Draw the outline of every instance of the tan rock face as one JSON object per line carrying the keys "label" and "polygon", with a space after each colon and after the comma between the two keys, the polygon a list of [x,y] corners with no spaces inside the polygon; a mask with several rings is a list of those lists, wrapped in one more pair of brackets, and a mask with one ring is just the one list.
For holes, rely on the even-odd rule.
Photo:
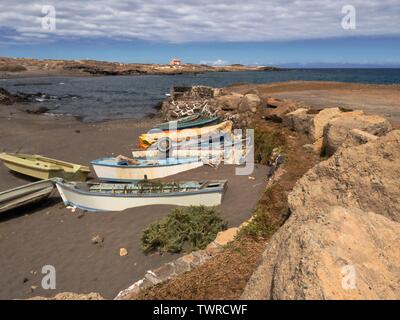
{"label": "tan rock face", "polygon": [[219,96],[216,99],[218,108],[219,107],[225,111],[232,111],[237,110],[243,98],[243,95],[235,93]]}
{"label": "tan rock face", "polygon": [[238,232],[239,229],[235,227],[225,230],[218,233],[216,239],[213,241],[217,244],[221,246],[223,246],[233,241]]}
{"label": "tan rock face", "polygon": [[392,128],[388,120],[380,116],[372,115],[358,115],[351,112],[347,114],[331,120],[328,123],[325,127],[323,135],[324,137],[324,151],[326,155],[332,155],[342,144],[345,140],[350,130],[355,129],[359,129],[374,135],[381,136],[389,132]]}
{"label": "tan rock face", "polygon": [[326,208],[338,205],[346,207],[355,207],[367,211],[372,211],[385,216],[400,223],[400,175],[400,130],[395,130],[372,142],[356,147],[341,149],[330,158],[320,163],[310,170],[299,180],[288,198],[291,210],[295,211],[300,208],[312,212],[326,211]]}
{"label": "tan rock face", "polygon": [[341,115],[342,113],[339,108],[326,108],[322,110],[317,114],[316,114],[313,120],[310,132],[311,137],[315,140],[322,138],[323,134],[324,128],[330,120]]}
{"label": "tan rock face", "polygon": [[300,214],[291,217],[285,225],[273,238],[270,245],[263,255],[263,262],[251,278],[241,298],[248,299],[400,299],[400,248],[396,245],[400,239],[400,225],[380,215],[355,209],[347,209],[340,207],[332,207],[329,211],[316,215],[305,221]]}
{"label": "tan rock face", "polygon": [[249,93],[244,96],[240,104],[239,105],[239,109],[238,107],[239,112],[244,112],[251,111],[252,113],[256,113],[259,108],[261,108],[262,104],[262,102],[260,98],[257,94]]}
{"label": "tan rock face", "polygon": [[303,133],[308,134],[311,132],[312,120],[313,122],[314,115],[310,114],[308,114],[308,109],[304,108],[300,108],[296,110],[287,114],[283,117],[283,124],[288,127],[292,130]]}
{"label": "tan rock face", "polygon": [[357,129],[354,129],[350,130],[344,142],[340,148],[346,148],[358,146],[375,140],[378,139],[378,136],[373,135],[364,131]]}
{"label": "tan rock face", "polygon": [[267,107],[264,113],[266,119],[271,120],[275,122],[281,123],[282,122],[285,115],[289,113],[294,111],[299,108],[299,106],[293,102],[285,100],[281,100],[273,98],[268,98],[266,101],[266,107]]}
{"label": "tan rock face", "polygon": [[253,275],[246,288],[242,298],[255,299],[400,299],[400,218],[400,130],[395,130],[382,137],[375,139],[371,137],[371,141],[356,147],[341,148],[329,159],[322,162],[306,173],[298,182],[289,196],[289,204],[292,214],[286,223],[272,238],[264,254],[262,263]]}

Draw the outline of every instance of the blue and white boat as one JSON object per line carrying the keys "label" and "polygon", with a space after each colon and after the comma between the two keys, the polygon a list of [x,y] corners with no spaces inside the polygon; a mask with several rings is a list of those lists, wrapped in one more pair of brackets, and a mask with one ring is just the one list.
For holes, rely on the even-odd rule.
{"label": "blue and white boat", "polygon": [[126,182],[144,180],[149,180],[161,178],[173,175],[185,171],[200,167],[204,165],[204,161],[196,157],[155,159],[149,158],[139,158],[131,159],[121,156],[117,157],[103,158],[91,161],[91,163],[98,178],[104,181],[115,181]]}
{"label": "blue and white boat", "polygon": [[198,181],[178,182],[143,181],[136,183],[95,183],[67,182],[57,178],[56,185],[65,205],[72,207],[90,211],[121,211],[129,208],[152,205],[203,206],[216,206],[221,204],[227,181],[223,180]]}

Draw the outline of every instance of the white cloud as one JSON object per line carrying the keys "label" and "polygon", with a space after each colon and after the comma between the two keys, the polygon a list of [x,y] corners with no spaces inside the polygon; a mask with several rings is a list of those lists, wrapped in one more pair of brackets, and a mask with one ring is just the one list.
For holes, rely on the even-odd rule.
{"label": "white cloud", "polygon": [[229,64],[229,62],[222,59],[218,59],[213,61],[208,60],[204,60],[200,61],[200,64],[210,65],[217,66],[224,66]]}
{"label": "white cloud", "polygon": [[[2,0],[0,4],[0,28],[15,30],[14,41],[44,41],[43,38],[97,38],[102,37],[120,39],[136,39],[175,42],[202,41],[253,41],[286,40],[355,36],[400,35],[400,12],[398,0],[352,0],[351,4],[357,9],[357,30],[344,30],[341,26],[342,15],[341,10],[343,5],[349,4],[348,0],[333,1],[327,0],[250,0],[244,2],[240,0],[198,0],[186,1],[172,0],[168,1],[156,0],[119,0],[111,1],[107,0],[85,1],[73,0],[69,1],[41,0],[36,1],[24,0]],[[42,5],[54,5],[57,13],[57,28],[52,34],[41,28]]]}

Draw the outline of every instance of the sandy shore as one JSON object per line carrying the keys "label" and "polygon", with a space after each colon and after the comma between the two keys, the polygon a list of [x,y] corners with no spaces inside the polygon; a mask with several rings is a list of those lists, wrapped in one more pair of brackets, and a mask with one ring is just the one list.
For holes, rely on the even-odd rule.
{"label": "sandy shore", "polygon": [[[165,262],[175,259],[177,255],[144,255],[140,248],[140,238],[142,230],[150,223],[169,213],[172,207],[168,206],[156,206],[137,208],[115,213],[91,213],[78,210],[74,213],[66,209],[57,194],[51,200],[38,206],[2,215],[0,219],[0,250],[2,258],[0,264],[0,299],[25,298],[38,295],[52,296],[59,292],[70,291],[82,293],[97,292],[107,298],[113,298],[117,293],[142,277],[147,270],[156,268]],[[158,119],[147,119],[143,121],[118,121],[90,124],[82,123],[72,118],[63,117],[57,118],[41,115],[29,115],[15,110],[15,106],[0,106],[0,150],[41,154],[77,163],[87,164],[91,159],[114,154],[122,154],[129,155],[129,151],[135,146],[138,134],[147,131]],[[255,180],[251,180],[246,176],[235,176],[233,166],[221,166],[217,169],[206,166],[180,174],[173,178],[185,180],[196,179],[229,179],[228,188],[221,209],[222,217],[228,221],[230,226],[236,226],[250,217],[253,208],[263,189],[267,171],[267,167],[257,167],[254,172]],[[0,168],[0,191],[30,182],[27,178],[12,174],[1,163]],[[41,290],[41,267],[48,264],[55,266],[57,273],[57,290]],[[93,244],[90,239],[96,235],[100,235],[105,238],[103,246]],[[130,253],[125,257],[119,257],[119,250],[123,246]]]}

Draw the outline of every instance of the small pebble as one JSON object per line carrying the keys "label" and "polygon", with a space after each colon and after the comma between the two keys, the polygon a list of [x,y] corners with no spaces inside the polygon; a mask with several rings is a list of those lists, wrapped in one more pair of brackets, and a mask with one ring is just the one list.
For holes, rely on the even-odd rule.
{"label": "small pebble", "polygon": [[99,235],[94,235],[96,236],[93,236],[91,240],[93,244],[102,244],[104,242],[104,238],[103,237]]}

